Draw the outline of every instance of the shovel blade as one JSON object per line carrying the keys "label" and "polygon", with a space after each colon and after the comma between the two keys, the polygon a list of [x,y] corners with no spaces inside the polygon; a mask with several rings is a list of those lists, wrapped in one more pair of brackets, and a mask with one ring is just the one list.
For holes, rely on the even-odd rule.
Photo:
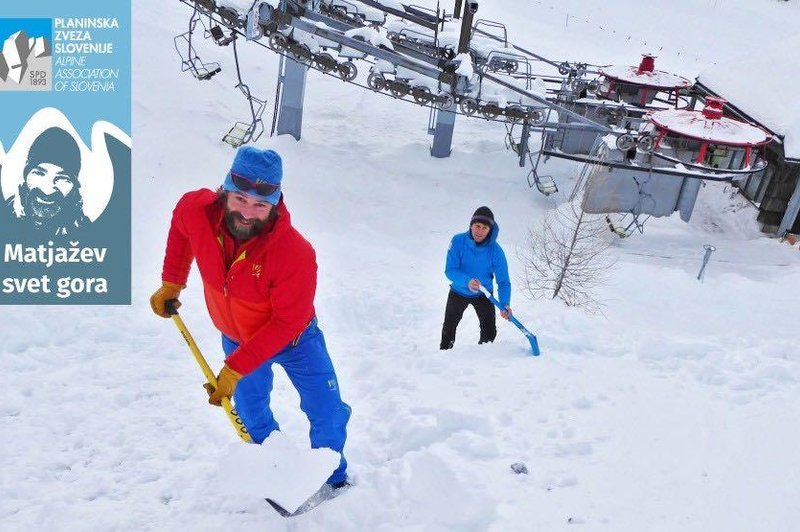
{"label": "shovel blade", "polygon": [[535,335],[529,333],[527,336],[530,343],[533,356],[539,356],[540,352],[537,339]]}
{"label": "shovel blade", "polygon": [[340,454],[328,448],[315,449],[295,447],[281,431],[274,431],[261,445],[236,443],[230,445],[227,453],[220,458],[220,469],[218,477],[231,493],[260,499],[269,498],[290,513],[294,512],[319,489],[338,466],[340,462]]}

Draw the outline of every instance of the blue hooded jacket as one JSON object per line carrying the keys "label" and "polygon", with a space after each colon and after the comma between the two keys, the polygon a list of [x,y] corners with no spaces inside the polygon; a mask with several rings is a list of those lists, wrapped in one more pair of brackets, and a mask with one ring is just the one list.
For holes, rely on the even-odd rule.
{"label": "blue hooded jacket", "polygon": [[452,238],[447,254],[445,273],[447,277],[451,282],[451,289],[466,297],[482,297],[482,292],[472,292],[468,286],[469,280],[473,278],[479,279],[480,284],[494,293],[493,279],[496,279],[498,287],[498,299],[503,307],[510,306],[511,288],[506,257],[501,247],[496,241],[499,233],[499,226],[495,221],[489,234],[482,244],[477,244],[473,239],[470,231],[457,234]]}

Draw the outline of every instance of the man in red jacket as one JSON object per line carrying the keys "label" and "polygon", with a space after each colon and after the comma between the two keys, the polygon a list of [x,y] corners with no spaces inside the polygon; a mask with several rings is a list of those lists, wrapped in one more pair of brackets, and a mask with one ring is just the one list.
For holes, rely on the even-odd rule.
{"label": "man in red jacket", "polygon": [[[310,439],[313,448],[327,447],[342,454],[351,408],[341,400],[337,378],[321,331],[318,327],[313,303],[316,287],[317,264],[313,247],[293,226],[281,192],[282,160],[276,152],[247,146],[239,149],[222,186],[216,193],[205,188],[185,194],[175,207],[168,236],[162,275],[162,287],[151,296],[151,307],[158,316],[168,317],[164,302],[178,297],[187,280],[192,261],[196,262],[203,284],[205,299],[212,321],[222,334],[222,343],[226,358],[217,378],[217,390],[210,389],[209,403],[219,406],[223,397],[233,397],[236,408],[254,442],[261,443],[272,431],[280,429],[269,406],[273,380],[272,363],[281,364],[300,395],[302,409],[310,421]],[[343,454],[339,466],[327,480],[335,489],[347,484],[346,461]]]}

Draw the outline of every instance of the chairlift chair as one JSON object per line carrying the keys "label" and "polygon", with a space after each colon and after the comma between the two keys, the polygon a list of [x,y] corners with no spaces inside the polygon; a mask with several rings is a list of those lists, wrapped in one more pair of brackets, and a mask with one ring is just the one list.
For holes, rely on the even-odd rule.
{"label": "chairlift chair", "polygon": [[539,176],[535,166],[528,172],[527,180],[530,187],[535,186],[543,195],[548,196],[558,192],[558,188],[551,175]]}
{"label": "chairlift chair", "polygon": [[[181,59],[181,72],[190,71],[195,78],[201,81],[208,80],[221,71],[221,65],[217,62],[203,62],[195,50],[191,42],[191,34],[193,30],[190,30],[175,37],[174,42],[175,48]],[[181,46],[186,50],[185,55],[181,50]]]}
{"label": "chairlift chair", "polygon": [[225,35],[222,29],[219,25],[215,25],[210,28],[210,33],[215,43],[221,46],[226,46],[230,44],[236,37],[235,32],[231,31],[230,35],[226,36]]}
{"label": "chairlift chair", "polygon": [[263,122],[261,117],[266,106],[266,100],[262,100],[252,95],[248,85],[243,81],[240,66],[236,41],[234,38],[233,43],[233,52],[238,82],[236,86],[242,93],[245,97],[249,106],[252,120],[248,123],[244,122],[236,122],[226,135],[221,139],[225,142],[235,148],[240,146],[245,143],[257,140],[263,134],[264,130]]}
{"label": "chairlift chair", "polygon": [[614,215],[618,216],[617,220],[612,220],[612,214],[605,215],[605,219],[610,231],[621,238],[626,238],[632,235],[637,229],[642,235],[643,233],[644,224],[651,216],[646,216],[644,220],[640,220],[638,214],[628,213],[617,213]]}
{"label": "chairlift chair", "polygon": [[236,122],[234,126],[229,131],[222,139],[226,143],[230,145],[234,148],[237,148],[247,142],[246,140],[250,132],[251,125],[243,122]]}

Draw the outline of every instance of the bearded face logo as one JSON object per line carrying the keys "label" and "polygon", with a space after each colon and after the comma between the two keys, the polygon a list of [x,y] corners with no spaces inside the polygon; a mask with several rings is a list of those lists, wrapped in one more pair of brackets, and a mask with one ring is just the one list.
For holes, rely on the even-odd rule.
{"label": "bearded face logo", "polygon": [[18,189],[18,205],[17,216],[31,224],[33,228],[55,235],[68,234],[89,223],[83,212],[83,200],[78,176],[81,168],[81,153],[76,141],[69,133],[59,127],[51,127],[39,135],[30,147],[22,176],[23,180]]}
{"label": "bearded face logo", "polygon": [[25,182],[22,188],[23,204],[26,213],[33,218],[35,223],[45,223],[50,219],[54,218],[61,213],[79,205],[80,201],[76,179],[65,172],[64,168],[52,163],[41,163],[31,168],[25,178]]}

